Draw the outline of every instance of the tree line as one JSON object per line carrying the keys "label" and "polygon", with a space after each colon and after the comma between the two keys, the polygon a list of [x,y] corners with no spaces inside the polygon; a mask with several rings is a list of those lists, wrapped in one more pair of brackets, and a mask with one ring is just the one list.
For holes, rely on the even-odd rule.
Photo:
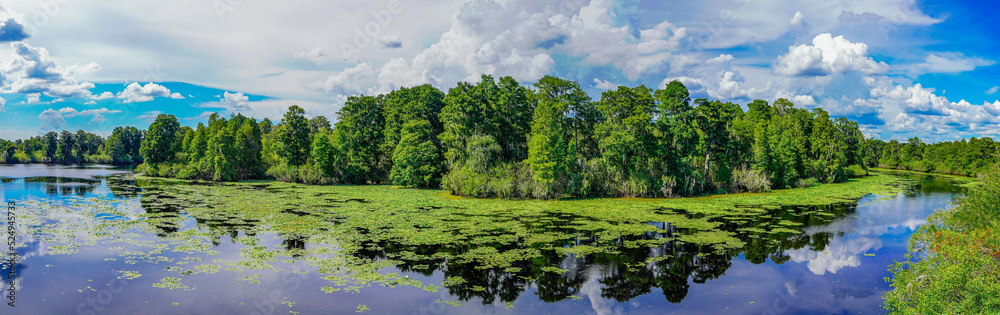
{"label": "tree line", "polygon": [[444,188],[458,195],[482,197],[543,198],[602,196],[669,197],[715,193],[766,190],[842,181],[868,173],[861,146],[865,140],[856,123],[844,118],[833,119],[823,109],[801,110],[785,99],[752,102],[748,111],[733,103],[691,98],[685,85],[675,81],[656,91],[643,86],[619,88],[602,93],[600,100],[592,100],[577,83],[549,76],[528,88],[509,77],[497,79],[487,75],[477,83],[462,82],[446,93],[429,85],[400,89],[384,95],[349,97],[333,125],[323,116],[307,119],[302,108],[292,105],[279,123],[236,115],[226,119],[213,114],[207,126],[181,127],[173,115],[160,115],[145,134],[140,150],[145,161],[139,169],[153,176],[228,181],[269,177],[284,181],[317,184],[391,184],[411,187]]}
{"label": "tree line", "polygon": [[77,164],[86,163],[109,164],[134,164],[143,162],[139,149],[144,137],[145,132],[134,127],[116,127],[111,135],[106,139],[98,135],[80,130],[74,133],[66,130],[59,133],[53,131],[27,139],[11,141],[0,139],[0,164],[30,164],[34,163],[57,164]]}
{"label": "tree line", "polygon": [[928,144],[916,137],[912,137],[905,142],[894,140],[887,142],[870,139],[866,140],[866,165],[872,167],[965,176],[973,177],[989,172],[993,164],[1000,159],[1000,144],[988,137],[964,139],[955,141]]}
{"label": "tree line", "polygon": [[227,119],[216,114],[194,128],[181,125],[174,115],[160,114],[145,132],[134,127],[118,127],[107,140],[84,132],[45,135],[18,142],[0,141],[0,157],[9,163],[142,163],[137,169],[152,176],[219,181],[233,181],[264,178],[311,184],[387,184],[425,188],[442,188],[463,196],[517,198],[599,197],[604,196],[659,197],[691,196],[708,193],[755,192],[843,181],[866,174],[871,166],[968,175],[976,173],[997,156],[997,145],[988,138],[926,144],[915,138],[906,143],[865,139],[857,123],[845,118],[833,118],[821,108],[805,110],[784,99],[751,102],[745,111],[737,104],[701,98],[692,100],[686,87],[676,80],[655,91],[643,86],[609,89],[595,101],[575,82],[547,76],[532,86],[524,86],[509,76],[498,79],[484,74],[479,83],[461,82],[446,93],[430,85],[398,89],[387,94],[351,96],[339,112],[336,125],[321,115],[308,120],[303,109],[292,105],[280,121],[259,120],[236,114]]}

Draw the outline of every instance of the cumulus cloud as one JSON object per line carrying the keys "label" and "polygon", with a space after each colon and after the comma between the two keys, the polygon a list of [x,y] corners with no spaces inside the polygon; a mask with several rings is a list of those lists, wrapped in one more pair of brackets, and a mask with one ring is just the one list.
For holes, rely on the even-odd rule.
{"label": "cumulus cloud", "polygon": [[0,2],[0,42],[13,42],[25,40],[30,36],[26,28],[24,16],[23,14],[16,13],[8,9],[6,5]]}
{"label": "cumulus cloud", "polygon": [[801,26],[804,24],[805,20],[805,16],[800,12],[802,11],[797,11],[793,17],[790,21],[790,23],[794,26]]}
{"label": "cumulus cloud", "polygon": [[104,92],[98,95],[91,95],[90,98],[92,101],[96,101],[110,99],[115,97],[115,94],[111,92]]}
{"label": "cumulus cloud", "polygon": [[686,76],[669,77],[662,81],[660,88],[671,81],[676,80],[684,84],[693,95],[707,95],[708,97],[725,101],[744,100],[763,98],[769,98],[774,96],[770,82],[761,87],[749,87],[745,78],[740,71],[734,69],[732,63],[735,59],[731,54],[721,54],[697,66],[689,68]]}
{"label": "cumulus cloud", "polygon": [[616,84],[615,84],[609,81],[604,81],[597,78],[594,78],[593,83],[594,83],[592,86],[598,89],[604,90],[608,90],[615,89],[620,85]]}
{"label": "cumulus cloud", "polygon": [[354,95],[363,93],[365,85],[370,87],[375,85],[375,71],[370,63],[362,63],[329,77],[325,81],[314,83],[313,87],[332,94],[339,95]]}
{"label": "cumulus cloud", "polygon": [[811,45],[807,44],[789,47],[789,53],[778,57],[774,67],[775,71],[780,74],[788,76],[824,76],[852,71],[857,71],[869,75],[886,73],[888,66],[885,62],[877,62],[868,56],[868,46],[863,43],[853,43],[847,40],[842,36],[833,37],[828,33],[818,35],[814,38]]}
{"label": "cumulus cloud", "polygon": [[171,93],[169,89],[163,86],[153,83],[148,83],[144,86],[136,82],[133,82],[127,86],[125,90],[117,94],[117,98],[122,100],[123,103],[144,102],[152,101],[156,97],[168,97],[174,99],[183,99],[184,97],[179,93]]}
{"label": "cumulus cloud", "polygon": [[[382,91],[428,83],[439,87],[459,81],[478,81],[480,75],[510,76],[521,82],[535,81],[550,73],[556,64],[554,54],[573,56],[586,66],[609,66],[619,70],[632,81],[647,75],[667,72],[681,42],[686,35],[686,29],[663,21],[648,29],[633,30],[626,26],[616,26],[613,17],[611,1],[595,0],[583,6],[569,2],[554,4],[523,0],[506,1],[474,0],[465,3],[454,16],[449,29],[440,36],[439,40],[410,58],[394,58],[379,66],[369,62],[361,63],[329,77],[323,82],[314,85],[333,95],[335,100],[354,94]],[[383,48],[397,47],[396,36],[383,37]]]}
{"label": "cumulus cloud", "polygon": [[36,104],[40,103],[40,99],[41,95],[40,93],[31,93],[26,96],[25,104]]}
{"label": "cumulus cloud", "polygon": [[13,51],[9,61],[0,65],[0,71],[6,84],[4,91],[10,93],[43,93],[52,97],[65,98],[89,96],[94,84],[87,82],[78,82],[72,75],[92,73],[101,67],[95,63],[67,68],[59,67],[52,61],[48,51],[44,48],[32,46],[23,42],[14,42],[10,44]]}
{"label": "cumulus cloud", "polygon": [[977,67],[990,66],[996,62],[977,57],[968,57],[961,53],[955,52],[947,52],[945,53],[932,53],[927,56],[923,62],[906,66],[903,68],[913,75],[920,75],[930,73],[948,73],[952,74],[975,70]]}
{"label": "cumulus cloud", "polygon": [[249,108],[248,104],[249,100],[249,97],[244,95],[245,94],[241,92],[237,93],[230,93],[227,91],[220,100],[221,105],[228,109],[232,111],[248,110]]}
{"label": "cumulus cloud", "polygon": [[297,53],[293,56],[300,59],[306,59],[312,62],[317,65],[323,65],[327,63],[328,56],[321,47],[316,47],[311,50]]}
{"label": "cumulus cloud", "polygon": [[66,118],[83,117],[92,117],[91,122],[100,123],[105,121],[107,119],[102,115],[107,114],[116,114],[122,112],[119,110],[110,110],[106,108],[85,110],[79,111],[70,107],[65,107],[58,110],[50,108],[42,112],[39,117],[42,123],[40,131],[46,131],[63,129],[66,125]]}

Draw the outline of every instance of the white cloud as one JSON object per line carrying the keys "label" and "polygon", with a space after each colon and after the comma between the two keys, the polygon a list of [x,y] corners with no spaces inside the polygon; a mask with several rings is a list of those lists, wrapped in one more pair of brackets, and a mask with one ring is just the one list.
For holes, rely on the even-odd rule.
{"label": "white cloud", "polygon": [[595,83],[592,86],[598,89],[604,90],[608,90],[615,89],[620,85],[616,84],[615,84],[609,81],[604,81],[597,78],[594,78],[593,82]]}
{"label": "white cloud", "polygon": [[111,92],[104,92],[98,95],[91,95],[90,98],[92,101],[96,101],[110,99],[115,97],[115,94]]}
{"label": "white cloud", "polygon": [[[807,24],[818,33],[833,32],[840,33],[857,30],[852,36],[863,35],[884,39],[892,31],[904,26],[928,25],[940,23],[943,19],[931,17],[924,13],[919,2],[912,0],[829,1],[764,0],[746,1],[720,0],[704,0],[695,2],[671,1],[661,7],[667,18],[676,24],[690,27],[689,33],[698,38],[702,48],[709,49],[728,48],[748,44],[762,43],[780,39],[801,27],[784,17],[793,17],[798,13],[808,18],[803,25]],[[888,40],[882,40],[887,46],[893,43]],[[865,19],[854,19],[855,15]]]}
{"label": "white cloud", "polygon": [[59,111],[54,110],[50,108],[42,112],[39,116],[39,120],[41,120],[42,124],[39,131],[45,131],[58,130],[63,128],[66,124],[65,118],[63,116]]}
{"label": "white cloud", "polygon": [[4,91],[8,93],[43,93],[49,96],[59,98],[86,97],[91,94],[89,90],[93,88],[94,84],[87,82],[78,82],[72,75],[91,73],[101,68],[95,62],[82,66],[72,66],[68,68],[59,67],[52,60],[48,51],[44,48],[32,46],[23,42],[14,42],[10,44],[13,51],[9,61],[0,65],[0,72],[4,81]]}
{"label": "white cloud", "polygon": [[156,97],[168,97],[174,99],[183,99],[184,97],[178,93],[171,93],[169,89],[163,86],[153,83],[148,83],[144,86],[136,82],[133,82],[127,86],[125,90],[117,94],[117,98],[123,100],[124,103],[141,102],[146,102],[151,101]]}
{"label": "white cloud", "polygon": [[5,109],[6,101],[7,100],[1,97],[0,98],[0,112],[3,112]]}
{"label": "white cloud", "polygon": [[159,115],[163,113],[164,112],[158,111],[149,111],[151,112],[147,112],[142,115],[135,117],[137,119],[145,121],[147,123],[152,123],[158,116]]}
{"label": "white cloud", "polygon": [[800,12],[802,11],[796,11],[796,12],[793,17],[790,21],[791,25],[796,26],[802,26],[805,21],[805,15]]}
{"label": "white cloud", "polygon": [[316,64],[317,66],[326,64],[328,56],[321,47],[316,47],[309,51],[299,52],[294,55],[297,58],[306,59]]}
{"label": "white cloud", "polygon": [[869,75],[882,74],[888,70],[888,65],[883,62],[877,62],[868,56],[868,46],[863,43],[853,43],[847,40],[843,36],[833,37],[828,33],[818,35],[814,38],[811,45],[802,45],[789,47],[789,53],[778,58],[774,66],[776,73],[788,76],[824,76],[852,71],[856,71]]}
{"label": "white cloud", "polygon": [[751,87],[746,83],[746,79],[741,72],[733,68],[732,63],[735,59],[732,55],[722,54],[708,60],[702,64],[689,68],[686,76],[670,77],[666,78],[658,87],[662,87],[671,81],[677,80],[684,84],[692,94],[699,95],[707,94],[708,97],[725,101],[744,100],[762,98],[768,98],[773,96],[771,84],[767,83],[762,87]]}
{"label": "white cloud", "polygon": [[25,40],[30,36],[26,27],[24,16],[23,14],[13,12],[4,4],[0,2],[0,42],[12,42]]}
{"label": "white cloud", "polygon": [[63,129],[66,125],[66,118],[83,117],[92,117],[91,122],[98,123],[104,122],[107,119],[102,115],[107,114],[116,114],[122,112],[119,110],[110,110],[106,108],[85,110],[79,111],[70,107],[65,107],[58,110],[50,108],[42,112],[39,117],[42,123],[40,131],[46,131]]}
{"label": "white cloud", "polygon": [[999,90],[1000,92],[1000,86],[995,86],[985,91],[986,96],[987,95],[991,95],[996,94]]}
{"label": "white cloud", "polygon": [[40,103],[40,98],[41,94],[39,93],[32,93],[27,95],[27,97],[25,101],[26,104],[36,104]]}
{"label": "white cloud", "polygon": [[376,84],[375,77],[375,71],[370,63],[361,63],[352,68],[349,68],[337,74],[328,77],[325,81],[314,83],[313,87],[335,95],[355,95],[365,93],[365,86],[373,86]]}
{"label": "white cloud", "polygon": [[930,73],[948,73],[952,74],[975,70],[978,67],[989,66],[995,64],[995,61],[985,59],[977,57],[968,57],[961,53],[953,52],[945,53],[932,53],[928,55],[922,63],[914,64],[902,67],[912,75],[920,75]]}
{"label": "white cloud", "polygon": [[249,101],[249,97],[244,95],[242,92],[238,93],[231,93],[227,92],[224,92],[224,96],[220,99],[220,103],[226,108],[232,111],[236,111],[245,110],[249,109],[248,103]]}

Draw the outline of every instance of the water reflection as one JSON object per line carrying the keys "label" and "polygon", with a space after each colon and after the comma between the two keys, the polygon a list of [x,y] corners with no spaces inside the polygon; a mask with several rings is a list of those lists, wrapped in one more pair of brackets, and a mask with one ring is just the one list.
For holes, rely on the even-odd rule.
{"label": "water reflection", "polygon": [[[656,304],[659,308],[722,305],[705,297],[720,295],[733,279],[759,279],[747,275],[747,270],[794,269],[800,265],[807,275],[830,277],[850,272],[884,271],[885,265],[865,264],[866,255],[900,248],[886,236],[904,240],[934,210],[949,203],[961,189],[952,182],[938,177],[915,176],[902,194],[888,200],[873,203],[873,198],[821,206],[789,206],[767,209],[738,209],[727,215],[706,217],[669,209],[654,210],[716,225],[710,230],[680,228],[668,222],[637,222],[651,229],[607,238],[605,228],[594,228],[577,224],[598,219],[554,211],[534,216],[506,216],[488,219],[510,223],[533,234],[558,235],[547,242],[526,243],[523,239],[508,240],[509,230],[498,228],[477,234],[475,238],[462,238],[457,228],[452,242],[417,245],[405,239],[385,236],[379,225],[347,224],[336,213],[338,207],[371,202],[337,195],[323,196],[328,203],[317,207],[292,202],[266,215],[218,209],[211,196],[197,196],[174,185],[136,180],[126,176],[80,178],[42,177],[4,180],[3,186],[8,198],[14,190],[25,195],[37,190],[52,198],[103,197],[121,202],[134,201],[140,205],[141,220],[132,220],[136,227],[164,241],[182,239],[195,242],[222,252],[270,245],[282,255],[239,256],[246,260],[261,259],[265,265],[286,257],[310,261],[318,259],[310,248],[330,245],[330,235],[335,235],[346,243],[360,239],[346,253],[353,259],[366,263],[391,262],[391,267],[381,273],[397,272],[425,277],[444,286],[444,291],[455,300],[485,305],[531,301],[551,302],[556,311],[586,297],[596,312],[608,312],[609,306],[636,303]],[[792,279],[772,275],[759,281],[762,287],[780,286],[782,294],[842,300],[850,304],[860,299],[877,300],[883,291],[856,286],[835,286],[819,290],[801,290],[817,282],[790,271],[783,271]],[[445,220],[452,222],[477,222],[483,218],[465,217],[459,212]],[[204,275],[201,279],[184,281],[204,286],[221,276]],[[162,271],[163,265],[126,267],[153,273]],[[260,193],[280,193],[289,191],[261,185]],[[726,241],[691,241],[709,235]],[[566,249],[587,247],[594,251],[570,252]],[[733,293],[732,301],[748,295]],[[754,291],[754,283],[741,289]],[[757,308],[739,310],[760,313]]]}

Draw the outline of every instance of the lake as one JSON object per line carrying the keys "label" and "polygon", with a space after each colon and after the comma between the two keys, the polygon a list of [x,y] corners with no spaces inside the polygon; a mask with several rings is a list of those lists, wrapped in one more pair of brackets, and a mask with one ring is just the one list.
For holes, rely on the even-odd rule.
{"label": "lake", "polygon": [[[4,307],[3,314],[386,314],[694,314],[717,313],[746,314],[883,313],[881,297],[888,289],[889,264],[903,259],[910,236],[935,211],[949,206],[964,189],[953,178],[916,174],[879,175],[849,183],[773,193],[777,196],[794,196],[795,200],[771,201],[772,194],[724,196],[674,200],[602,199],[546,201],[479,200],[454,197],[436,190],[404,189],[386,186],[308,186],[270,182],[219,184],[153,180],[134,176],[130,171],[100,166],[31,166],[0,166],[0,200],[16,202],[17,259],[14,270],[16,308]],[[822,194],[847,187],[882,187],[877,194],[838,198]],[[6,262],[2,287],[10,287]]]}

